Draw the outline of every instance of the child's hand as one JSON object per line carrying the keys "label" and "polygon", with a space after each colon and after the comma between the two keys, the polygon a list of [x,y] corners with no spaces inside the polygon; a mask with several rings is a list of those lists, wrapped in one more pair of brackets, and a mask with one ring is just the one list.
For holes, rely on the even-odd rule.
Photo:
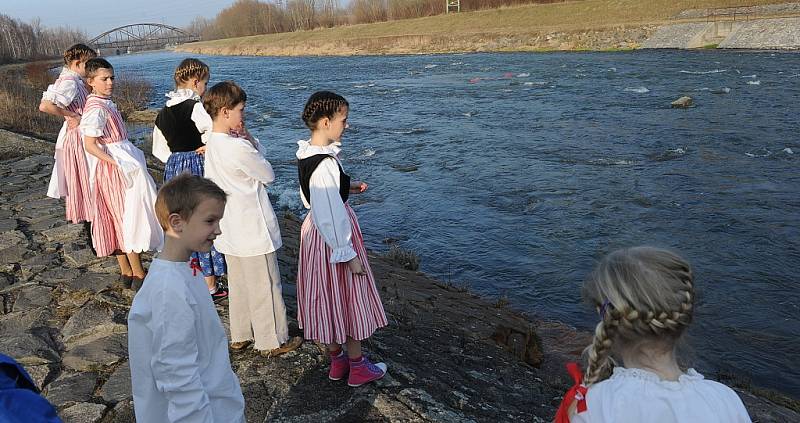
{"label": "child's hand", "polygon": [[366,273],[363,267],[362,263],[358,257],[356,257],[347,262],[347,263],[350,270],[353,274],[357,274],[361,275]]}
{"label": "child's hand", "polygon": [[204,155],[207,147],[205,145],[196,149],[195,151],[197,154]]}
{"label": "child's hand", "polygon": [[369,185],[362,181],[353,181],[355,182],[351,182],[350,189],[350,193],[362,193],[366,191]]}

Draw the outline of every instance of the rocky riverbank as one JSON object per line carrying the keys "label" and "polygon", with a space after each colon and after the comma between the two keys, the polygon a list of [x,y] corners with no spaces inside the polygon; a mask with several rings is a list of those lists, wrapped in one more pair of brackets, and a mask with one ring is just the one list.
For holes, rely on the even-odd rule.
{"label": "rocky riverbank", "polygon": [[[574,360],[590,336],[558,323],[532,320],[508,308],[503,301],[494,303],[415,271],[407,270],[386,258],[371,253],[370,258],[391,325],[364,344],[370,355],[389,364],[389,376],[378,383],[356,389],[327,379],[326,356],[311,342],[280,358],[266,359],[250,351],[232,355],[233,366],[240,379],[247,404],[248,422],[363,422],[479,422],[550,421],[568,383],[562,365],[567,360]],[[133,422],[125,319],[134,293],[117,279],[115,260],[95,257],[89,249],[83,226],[64,224],[63,203],[44,196],[52,165],[52,144],[0,130],[0,293],[2,308],[0,319],[0,350],[22,362],[66,422]],[[290,214],[281,218],[284,246],[278,253],[290,317],[296,312],[294,285],[300,221]],[[756,421],[800,421],[799,413],[746,391],[738,390]],[[227,303],[217,306],[223,321],[227,323]],[[792,401],[777,395],[773,399],[791,406]],[[291,331],[299,334],[295,319],[290,321]]]}

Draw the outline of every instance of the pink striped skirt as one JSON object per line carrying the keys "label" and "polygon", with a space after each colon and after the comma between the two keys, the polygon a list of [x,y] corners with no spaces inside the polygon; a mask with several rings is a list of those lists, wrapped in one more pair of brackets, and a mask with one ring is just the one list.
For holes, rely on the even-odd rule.
{"label": "pink striped skirt", "polygon": [[125,198],[125,180],[120,168],[104,161],[98,161],[94,176],[95,180],[93,192],[94,212],[92,227],[92,241],[98,257],[111,255],[118,250],[124,253],[123,221]]}
{"label": "pink striped skirt", "polygon": [[344,344],[348,337],[358,340],[366,339],[373,334],[376,329],[387,325],[387,320],[368,260],[357,218],[350,206],[345,204],[351,223],[353,245],[366,273],[362,275],[356,275],[350,272],[347,263],[337,263],[333,264],[329,262],[332,250],[326,243],[314,224],[310,212],[306,217],[301,229],[300,250],[297,284],[298,322],[306,339],[316,340],[326,344]]}
{"label": "pink striped skirt", "polygon": [[67,193],[65,197],[66,209],[66,219],[74,223],[92,220],[92,212],[90,192],[90,182],[88,166],[82,138],[79,128],[67,129],[63,144],[63,164]]}

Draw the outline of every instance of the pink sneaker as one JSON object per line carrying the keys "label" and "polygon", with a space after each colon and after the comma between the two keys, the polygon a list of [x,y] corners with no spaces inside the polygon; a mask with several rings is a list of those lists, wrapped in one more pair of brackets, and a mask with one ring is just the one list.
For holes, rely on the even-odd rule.
{"label": "pink sneaker", "polygon": [[352,387],[357,387],[362,385],[382,378],[385,374],[387,370],[386,364],[382,363],[372,364],[364,355],[360,362],[350,362],[350,371],[348,379],[348,385]]}
{"label": "pink sneaker", "polygon": [[334,381],[339,380],[345,377],[348,373],[350,369],[348,356],[347,356],[342,349],[337,356],[331,356],[331,364],[329,372],[329,379]]}

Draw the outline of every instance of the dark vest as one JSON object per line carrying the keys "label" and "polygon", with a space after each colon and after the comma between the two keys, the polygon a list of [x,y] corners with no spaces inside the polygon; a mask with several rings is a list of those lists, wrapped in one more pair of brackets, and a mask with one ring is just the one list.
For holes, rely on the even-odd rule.
{"label": "dark vest", "polygon": [[[327,154],[318,154],[299,160],[298,161],[298,174],[302,192],[309,204],[311,203],[310,192],[310,179],[313,173],[322,161],[326,159],[336,159]],[[337,161],[336,162],[340,172],[340,188],[339,192],[343,203],[346,203],[349,197],[350,182],[351,178],[345,173]]]}
{"label": "dark vest", "polygon": [[193,151],[202,146],[201,135],[191,117],[194,106],[197,104],[197,100],[188,99],[176,105],[165,107],[159,112],[156,118],[155,123],[164,136],[171,152],[186,152]]}

